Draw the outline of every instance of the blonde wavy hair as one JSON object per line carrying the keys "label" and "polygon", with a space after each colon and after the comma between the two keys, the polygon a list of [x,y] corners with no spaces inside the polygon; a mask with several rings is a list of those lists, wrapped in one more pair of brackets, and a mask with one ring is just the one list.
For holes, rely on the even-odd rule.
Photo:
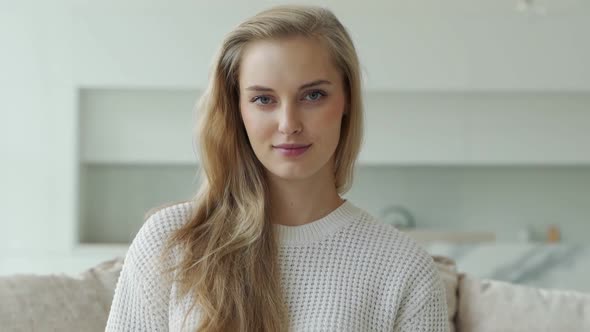
{"label": "blonde wavy hair", "polygon": [[171,251],[176,251],[179,263],[166,271],[178,285],[179,297],[192,295],[195,300],[184,318],[183,326],[191,311],[198,305],[200,322],[197,331],[288,331],[288,309],[284,301],[277,258],[279,249],[269,216],[269,201],[265,170],[251,148],[240,114],[238,77],[241,55],[246,45],[254,41],[301,36],[313,38],[329,49],[335,65],[342,73],[346,99],[346,112],[342,119],[339,143],[335,151],[334,162],[335,187],[340,194],[347,192],[351,186],[355,163],[361,146],[363,122],[360,66],[355,48],[348,32],[331,11],[325,8],[312,6],[278,6],[261,12],[235,27],[225,38],[213,62],[208,86],[198,103],[200,119],[198,126],[201,173],[201,186],[194,198],[191,215],[183,226],[172,233],[165,245],[162,264],[170,264]]}

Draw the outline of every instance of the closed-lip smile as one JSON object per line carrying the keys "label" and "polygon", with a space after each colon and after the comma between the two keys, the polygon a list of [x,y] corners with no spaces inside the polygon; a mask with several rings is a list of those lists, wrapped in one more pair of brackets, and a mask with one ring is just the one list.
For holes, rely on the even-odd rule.
{"label": "closed-lip smile", "polygon": [[308,151],[312,144],[299,144],[293,143],[295,144],[285,144],[273,145],[273,149],[279,153],[284,157],[289,158],[295,158],[297,159]]}
{"label": "closed-lip smile", "polygon": [[279,145],[273,145],[274,148],[289,149],[295,149],[306,148],[312,145],[310,144],[281,144]]}

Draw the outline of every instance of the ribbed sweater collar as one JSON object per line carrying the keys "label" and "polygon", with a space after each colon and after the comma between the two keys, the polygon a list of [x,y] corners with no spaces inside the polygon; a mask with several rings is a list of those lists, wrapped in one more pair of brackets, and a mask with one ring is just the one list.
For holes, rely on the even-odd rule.
{"label": "ribbed sweater collar", "polygon": [[340,206],[325,216],[321,218],[303,225],[297,226],[290,226],[278,224],[272,224],[277,233],[280,245],[283,246],[312,243],[328,236],[336,232],[343,227],[358,219],[361,210],[346,199]]}

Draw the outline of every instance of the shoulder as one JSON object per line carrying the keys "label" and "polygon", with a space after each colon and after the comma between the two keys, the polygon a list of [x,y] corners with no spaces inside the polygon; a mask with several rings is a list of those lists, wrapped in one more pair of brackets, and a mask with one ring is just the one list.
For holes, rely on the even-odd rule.
{"label": "shoulder", "polygon": [[182,201],[184,202],[170,204],[153,209],[147,213],[147,218],[138,234],[144,231],[156,235],[165,235],[179,228],[186,223],[192,212],[193,205],[193,201]]}
{"label": "shoulder", "polygon": [[372,242],[372,250],[379,253],[380,270],[386,275],[387,285],[385,290],[396,294],[402,311],[407,311],[406,315],[411,314],[425,303],[431,302],[433,298],[437,299],[444,298],[444,288],[434,261],[431,255],[419,244],[409,236],[391,225],[385,224],[365,211],[362,214],[362,222],[358,225]]}
{"label": "shoulder", "polygon": [[363,241],[369,245],[371,250],[379,253],[380,259],[390,276],[399,279],[405,287],[413,288],[412,283],[428,284],[433,282],[436,276],[436,266],[432,257],[423,247],[408,235],[399,230],[392,225],[386,224],[366,211],[361,209],[360,216],[361,221],[357,224],[359,234],[364,237]]}
{"label": "shoulder", "polygon": [[424,261],[428,262],[433,261],[431,257],[421,245],[408,235],[389,224],[383,222],[368,212],[359,208],[359,215],[358,232],[368,239],[372,240],[373,246],[380,250],[397,259],[417,260],[422,263]]}
{"label": "shoulder", "polygon": [[168,313],[171,290],[168,275],[163,274],[168,265],[173,263],[175,257],[165,257],[165,267],[161,260],[164,246],[168,235],[183,225],[190,216],[192,202],[177,203],[153,210],[148,216],[146,220],[134,238],[126,254],[116,287],[107,324],[106,330],[111,331],[118,330],[138,330],[142,326],[141,330],[162,330],[168,326]]}
{"label": "shoulder", "polygon": [[172,233],[186,223],[191,215],[193,203],[189,202],[175,203],[152,210],[142,226],[137,233],[130,245],[125,260],[137,268],[147,270],[139,272],[148,272],[147,269],[153,269],[159,264],[158,260],[163,252],[168,238]]}
{"label": "shoulder", "polygon": [[134,239],[132,245],[145,245],[150,244],[155,245],[166,239],[170,234],[184,225],[191,216],[193,204],[190,200],[185,202],[169,204],[163,207],[157,208],[149,212],[147,218]]}

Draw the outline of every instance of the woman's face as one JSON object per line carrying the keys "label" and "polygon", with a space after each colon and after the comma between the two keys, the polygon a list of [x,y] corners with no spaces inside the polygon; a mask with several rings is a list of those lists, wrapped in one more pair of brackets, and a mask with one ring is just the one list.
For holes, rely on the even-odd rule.
{"label": "woman's face", "polygon": [[270,174],[286,180],[308,179],[314,176],[332,176],[333,156],[339,141],[341,121],[345,108],[346,100],[341,74],[333,63],[328,50],[318,40],[301,37],[292,37],[287,39],[255,41],[246,46],[242,56],[239,73],[240,111],[250,143],[257,157]]}

